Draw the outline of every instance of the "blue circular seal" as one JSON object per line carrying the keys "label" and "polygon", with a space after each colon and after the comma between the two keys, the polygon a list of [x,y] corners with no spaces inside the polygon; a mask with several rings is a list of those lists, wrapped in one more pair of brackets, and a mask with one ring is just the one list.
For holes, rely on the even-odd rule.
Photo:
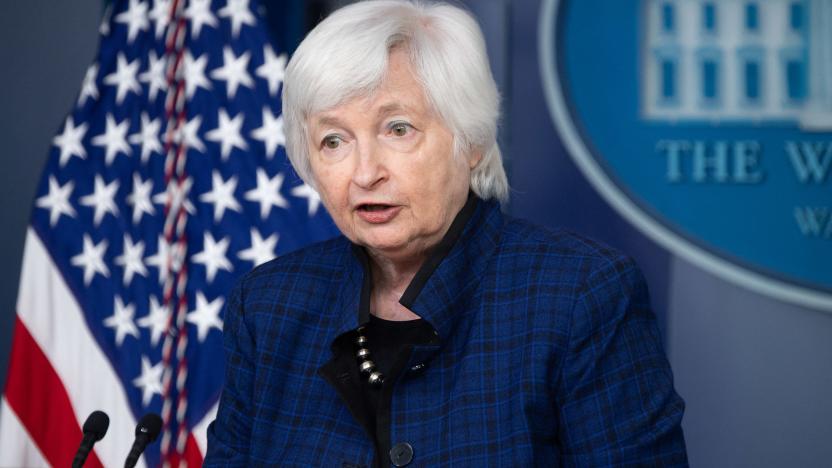
{"label": "blue circular seal", "polygon": [[707,2],[676,0],[543,0],[539,27],[539,54],[546,99],[558,131],[572,158],[596,190],[622,215],[652,239],[675,254],[719,276],[763,294],[811,308],[832,311],[832,7],[826,0],[747,2]]}

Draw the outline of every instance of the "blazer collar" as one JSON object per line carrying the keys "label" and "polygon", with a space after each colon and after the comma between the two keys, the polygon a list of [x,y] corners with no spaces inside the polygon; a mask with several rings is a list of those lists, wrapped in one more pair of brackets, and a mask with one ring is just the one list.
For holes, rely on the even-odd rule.
{"label": "blazer collar", "polygon": [[[405,291],[399,302],[432,325],[442,342],[450,335],[465,309],[457,306],[457,301],[478,284],[490,257],[497,245],[503,221],[498,202],[482,201],[471,192],[466,203],[454,219],[448,231],[421,267]],[[369,321],[370,292],[372,285],[368,255],[363,247],[352,244],[353,258],[347,260],[343,289],[337,309],[338,314],[336,338],[355,329]]]}

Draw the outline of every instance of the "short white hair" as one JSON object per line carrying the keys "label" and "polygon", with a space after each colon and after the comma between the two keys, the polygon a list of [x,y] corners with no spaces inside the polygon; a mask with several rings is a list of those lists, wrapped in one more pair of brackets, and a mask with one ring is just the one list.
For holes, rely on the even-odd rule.
{"label": "short white hair", "polygon": [[429,102],[453,135],[455,157],[480,151],[482,158],[471,174],[470,187],[481,199],[495,199],[505,203],[508,198],[508,184],[497,140],[497,124],[500,112],[500,97],[490,69],[483,36],[477,22],[468,12],[448,4],[401,0],[373,0],[355,3],[337,10],[315,27],[300,44],[286,68],[282,92],[284,128],[289,159],[300,177],[314,187],[309,157],[307,120],[309,116],[332,108],[354,97],[371,95],[384,79],[391,49],[400,46],[405,47],[415,72]]}

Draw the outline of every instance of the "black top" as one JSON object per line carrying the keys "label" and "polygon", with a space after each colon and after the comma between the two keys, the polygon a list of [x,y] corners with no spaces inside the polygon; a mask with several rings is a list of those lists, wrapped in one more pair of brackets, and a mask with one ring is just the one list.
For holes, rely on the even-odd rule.
{"label": "black top", "polygon": [[[367,339],[367,346],[370,351],[371,360],[376,364],[376,368],[385,376],[385,386],[391,385],[402,368],[394,368],[400,355],[407,353],[413,345],[428,343],[434,336],[433,329],[427,321],[420,319],[401,321],[393,321],[382,319],[370,314],[370,319],[365,328],[365,335]],[[379,441],[376,429],[379,404],[382,397],[382,386],[372,386],[365,377],[361,378],[361,388],[364,399],[368,425],[378,449],[385,445]],[[388,457],[380,455],[383,460]]]}

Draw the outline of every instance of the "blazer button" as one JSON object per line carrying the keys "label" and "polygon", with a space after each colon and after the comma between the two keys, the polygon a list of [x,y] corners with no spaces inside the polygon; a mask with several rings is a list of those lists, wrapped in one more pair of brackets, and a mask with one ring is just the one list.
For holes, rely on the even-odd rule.
{"label": "blazer button", "polygon": [[413,455],[413,449],[411,445],[405,442],[394,444],[389,453],[392,464],[397,467],[403,467],[407,465],[412,461]]}

